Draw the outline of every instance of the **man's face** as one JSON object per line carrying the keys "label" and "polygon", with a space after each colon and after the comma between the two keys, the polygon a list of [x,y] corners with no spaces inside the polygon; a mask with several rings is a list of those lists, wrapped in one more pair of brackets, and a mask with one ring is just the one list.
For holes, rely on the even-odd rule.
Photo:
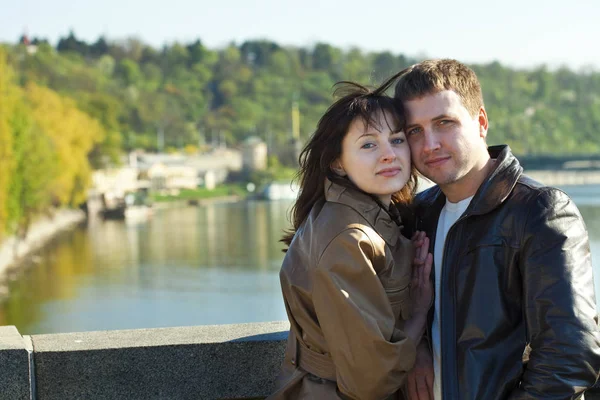
{"label": "man's face", "polygon": [[487,132],[487,116],[483,107],[475,117],[471,116],[456,93],[450,90],[446,90],[404,102],[407,114],[407,123],[406,134],[411,150],[412,160],[419,172],[437,184],[444,190],[445,186],[459,183],[468,177],[470,172],[486,163],[488,155],[485,139]]}

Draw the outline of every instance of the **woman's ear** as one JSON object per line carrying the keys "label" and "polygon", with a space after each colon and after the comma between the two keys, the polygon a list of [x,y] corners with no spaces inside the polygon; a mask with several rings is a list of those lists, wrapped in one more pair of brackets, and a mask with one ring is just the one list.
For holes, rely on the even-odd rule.
{"label": "woman's ear", "polygon": [[333,172],[340,176],[346,176],[346,173],[339,159],[338,159],[332,163],[330,167]]}

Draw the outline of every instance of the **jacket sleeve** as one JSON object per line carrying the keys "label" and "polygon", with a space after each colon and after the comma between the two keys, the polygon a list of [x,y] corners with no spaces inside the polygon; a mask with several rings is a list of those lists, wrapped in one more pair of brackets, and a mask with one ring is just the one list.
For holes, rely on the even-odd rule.
{"label": "jacket sleeve", "polygon": [[540,194],[529,210],[521,250],[520,266],[523,282],[523,308],[531,351],[519,387],[515,389],[509,399],[577,399],[583,391],[595,384],[600,368],[600,339],[595,301],[590,250],[587,231],[579,211],[567,195],[556,189],[548,189]]}
{"label": "jacket sleeve", "polygon": [[329,346],[330,354],[335,365],[338,388],[343,395],[353,399],[383,399],[399,390],[404,383],[406,374],[414,365],[416,350],[415,343],[400,330],[395,328],[395,319],[390,302],[373,266],[373,258],[376,257],[375,247],[366,233],[359,229],[346,229],[331,241],[323,253],[313,273],[313,302],[321,329]]}

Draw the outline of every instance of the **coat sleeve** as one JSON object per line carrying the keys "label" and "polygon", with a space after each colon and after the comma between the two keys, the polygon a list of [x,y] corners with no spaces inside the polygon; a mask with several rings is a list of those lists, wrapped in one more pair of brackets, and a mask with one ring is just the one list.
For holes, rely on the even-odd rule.
{"label": "coat sleeve", "polygon": [[318,320],[335,365],[338,388],[343,395],[353,399],[383,399],[399,390],[405,381],[405,375],[414,365],[416,350],[415,343],[400,330],[395,328],[395,319],[390,302],[373,266],[376,249],[366,233],[359,229],[354,228],[343,231],[327,246],[313,272],[313,301]]}
{"label": "coat sleeve", "polygon": [[519,386],[511,394],[510,399],[577,399],[585,389],[594,385],[600,369],[600,343],[592,273],[591,258],[587,230],[579,211],[567,195],[556,189],[548,189],[539,195],[529,211],[523,238],[520,266],[523,282],[524,315],[531,352]]}

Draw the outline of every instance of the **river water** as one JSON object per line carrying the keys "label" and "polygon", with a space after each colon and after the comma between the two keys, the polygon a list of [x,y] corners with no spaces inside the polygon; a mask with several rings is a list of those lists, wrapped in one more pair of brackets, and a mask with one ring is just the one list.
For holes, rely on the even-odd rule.
{"label": "river water", "polygon": [[[249,201],[235,203],[157,210],[151,219],[134,223],[92,220],[85,226],[61,236],[50,246],[33,259],[32,265],[9,284],[10,296],[0,306],[0,325],[15,325],[21,334],[30,334],[220,324],[285,320],[286,316],[279,287],[278,273],[283,257],[282,244],[277,242],[288,225],[287,212],[292,203],[288,201],[267,202]],[[574,198],[584,216],[590,235],[597,292],[600,294],[600,186],[575,186],[563,188]]]}

